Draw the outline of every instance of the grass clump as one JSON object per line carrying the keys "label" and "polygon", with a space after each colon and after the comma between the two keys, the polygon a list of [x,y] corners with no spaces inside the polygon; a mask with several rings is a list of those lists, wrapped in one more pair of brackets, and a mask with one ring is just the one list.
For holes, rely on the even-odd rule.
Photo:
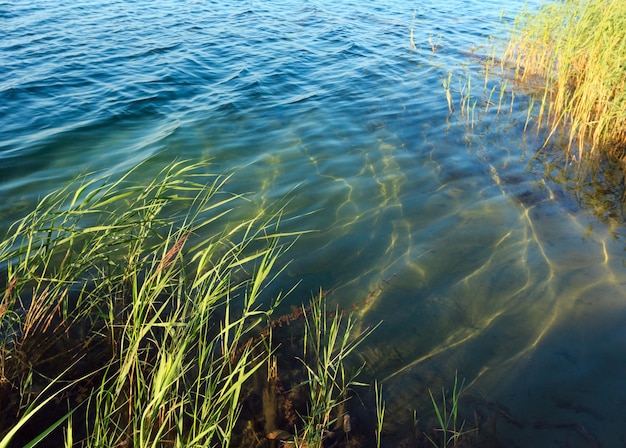
{"label": "grass clump", "polygon": [[[92,447],[304,447],[308,448],[382,446],[385,407],[380,386],[376,383],[370,409],[355,397],[363,364],[356,364],[352,355],[372,328],[361,329],[351,314],[326,307],[326,292],[321,292],[307,306],[293,307],[290,314],[274,315],[286,294],[274,285],[287,265],[279,260],[301,234],[281,231],[282,205],[243,219],[240,208],[250,205],[243,197],[225,192],[229,177],[206,174],[206,165],[178,162],[165,167],[147,184],[133,181],[141,165],[117,179],[86,176],[41,200],[32,212],[12,226],[0,244],[0,448],[41,446]],[[449,446],[465,432],[457,419],[459,389],[455,381],[452,410],[437,414],[443,442]]]}
{"label": "grass clump", "polygon": [[356,339],[352,337],[355,331],[355,322],[351,316],[346,317],[338,310],[329,315],[324,304],[319,300],[305,314],[304,355],[301,360],[306,370],[306,381],[310,395],[310,405],[302,426],[296,439],[301,441],[296,445],[304,447],[323,447],[323,442],[330,434],[333,428],[338,432],[343,432],[348,439],[351,431],[351,418],[346,406],[349,389],[362,384],[355,381],[361,369],[346,369],[345,360],[372,329],[359,333]]}
{"label": "grass clump", "polygon": [[524,11],[517,17],[504,60],[514,64],[516,78],[524,83],[533,85],[538,88],[541,98],[538,117],[539,124],[546,124],[551,128],[550,137],[559,129],[565,129],[568,137],[570,152],[576,145],[579,160],[586,153],[592,154],[597,148],[601,148],[617,159],[623,160],[626,155],[626,29],[626,3],[619,0],[562,0],[547,3],[535,11]]}
{"label": "grass clump", "polygon": [[436,448],[456,447],[460,443],[463,436],[473,431],[464,430],[465,421],[460,422],[459,411],[459,401],[464,383],[458,381],[458,375],[455,375],[454,384],[451,392],[451,396],[446,396],[445,389],[442,388],[441,395],[441,401],[440,405],[430,389],[429,394],[435,413],[438,426],[436,430],[438,437],[433,437],[427,436],[430,443]]}
{"label": "grass clump", "polygon": [[86,177],[43,199],[32,212],[14,225],[0,244],[1,299],[0,309],[0,447],[26,446],[48,440],[48,446],[72,446],[229,446],[241,407],[246,382],[265,363],[271,349],[263,340],[250,336],[260,326],[265,326],[281,297],[267,297],[265,289],[283,269],[275,263],[289,245],[282,242],[296,235],[277,232],[281,210],[265,211],[248,219],[227,219],[242,198],[224,193],[227,177],[206,175],[206,165],[177,162],[165,168],[147,185],[131,181],[139,166],[118,180]]}
{"label": "grass clump", "polygon": [[37,446],[128,447],[328,446],[344,447],[353,441],[348,405],[360,368],[347,368],[346,359],[371,330],[357,331],[353,318],[337,310],[327,312],[324,292],[307,305],[277,317],[272,315],[287,293],[268,291],[288,264],[278,261],[302,232],[280,232],[282,205],[242,219],[239,207],[250,207],[245,198],[224,191],[229,177],[206,174],[206,165],[177,162],[166,167],[146,185],[132,181],[140,165],[117,180],[86,176],[43,199],[30,214],[12,226],[0,244],[0,417],[0,448]]}

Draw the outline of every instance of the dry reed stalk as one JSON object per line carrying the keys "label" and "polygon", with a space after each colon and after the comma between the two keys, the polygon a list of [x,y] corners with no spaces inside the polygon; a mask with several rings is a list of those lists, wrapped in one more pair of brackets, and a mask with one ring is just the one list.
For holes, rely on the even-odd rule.
{"label": "dry reed stalk", "polygon": [[48,302],[49,294],[49,285],[43,291],[32,298],[32,302],[28,308],[24,322],[24,329],[22,339],[24,341],[30,337],[39,334],[44,334],[49,330],[55,315],[60,314],[60,310],[62,299],[57,300],[53,303]]}
{"label": "dry reed stalk", "polygon": [[160,262],[157,268],[156,273],[160,272],[163,270],[168,268],[172,263],[172,261],[181,250],[185,242],[191,234],[187,233],[180,238],[164,256]]}
{"label": "dry reed stalk", "polygon": [[[18,275],[14,275],[6,289],[3,298],[2,303],[3,301],[2,306],[4,306],[4,311],[3,309],[1,313],[0,311],[0,316],[2,315],[8,305],[7,302],[6,304],[8,298],[9,298],[19,279]],[[2,308],[0,305],[0,309]]]}

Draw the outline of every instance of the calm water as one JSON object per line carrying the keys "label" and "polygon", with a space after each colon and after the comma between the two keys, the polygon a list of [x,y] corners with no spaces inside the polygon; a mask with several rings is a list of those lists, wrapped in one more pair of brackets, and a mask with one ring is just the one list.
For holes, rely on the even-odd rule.
{"label": "calm water", "polygon": [[[216,172],[238,170],[230,189],[248,193],[256,209],[288,195],[291,215],[312,213],[284,224],[289,230],[318,229],[300,240],[290,253],[294,261],[281,286],[303,281],[291,300],[299,303],[320,287],[331,291],[328,299],[345,307],[358,306],[362,326],[384,321],[359,354],[367,364],[365,376],[382,380],[388,407],[389,446],[395,446],[412,422],[414,408],[423,420],[431,419],[426,391],[450,384],[456,371],[465,380],[464,411],[470,429],[476,422],[489,431],[492,446],[549,447],[622,446],[626,440],[624,409],[626,402],[626,299],[624,243],[559,185],[544,177],[545,167],[529,161],[540,142],[521,133],[525,116],[521,98],[510,115],[485,114],[472,125],[461,114],[460,99],[469,75],[478,99],[483,90],[478,56],[488,54],[488,36],[503,36],[496,25],[506,4],[505,21],[521,7],[522,1],[451,0],[444,2],[273,1],[186,1],[90,2],[0,2],[0,195],[0,228],[31,210],[36,199],[85,171],[96,169],[115,174],[151,157],[144,174],[148,180],[153,171],[174,158],[211,159]],[[442,82],[452,70],[455,113],[449,116]],[[410,48],[409,31],[416,6],[414,38],[417,50]]]}

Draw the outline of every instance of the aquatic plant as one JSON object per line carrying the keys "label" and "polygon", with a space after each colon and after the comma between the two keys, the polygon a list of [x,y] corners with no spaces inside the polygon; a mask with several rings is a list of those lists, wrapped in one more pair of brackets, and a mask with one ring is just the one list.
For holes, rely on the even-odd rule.
{"label": "aquatic plant", "polygon": [[351,430],[351,421],[349,413],[344,410],[350,388],[361,385],[356,379],[361,369],[346,369],[345,360],[364,338],[373,331],[373,327],[360,332],[354,338],[355,322],[352,315],[345,316],[338,308],[329,316],[324,302],[320,300],[313,302],[309,312],[305,312],[304,354],[301,360],[307,375],[306,383],[310,393],[310,406],[301,427],[296,435],[297,445],[305,447],[323,447],[322,443],[334,427],[344,432],[347,438]]}
{"label": "aquatic plant", "polygon": [[[462,71],[449,71],[442,81],[450,118],[447,122],[465,125],[469,137],[478,121],[486,119],[490,126],[508,114],[512,124],[525,134],[522,138],[535,151],[530,154],[528,167],[544,171],[547,181],[556,183],[602,222],[609,224],[616,235],[624,221],[624,200],[626,196],[626,185],[623,180],[626,164],[625,128],[626,124],[626,98],[624,94],[626,37],[615,28],[625,15],[624,6],[607,0],[588,1],[582,2],[566,1],[546,4],[537,10],[524,10],[517,16],[508,41],[493,38],[486,46],[487,54],[476,54],[472,48],[472,62]],[[477,89],[471,77],[483,77],[483,89]],[[610,42],[605,49],[597,40],[602,38],[602,32]],[[565,24],[582,30],[562,30]],[[537,136],[529,135],[532,126],[536,126]],[[467,137],[466,142],[471,145],[473,140]]]}
{"label": "aquatic plant", "polygon": [[618,0],[565,0],[546,3],[536,11],[524,10],[516,19],[503,61],[514,65],[515,78],[525,84],[531,84],[540,98],[539,110],[536,119],[540,125],[547,125],[550,130],[550,137],[559,130],[566,130],[569,149],[578,148],[574,155],[581,159],[585,153],[593,154],[599,147],[622,161],[626,154],[626,47],[626,4]]}
{"label": "aquatic plant", "polygon": [[377,448],[380,448],[381,444],[381,439],[383,428],[385,413],[385,403],[383,399],[382,388],[383,387],[379,387],[378,382],[375,382],[375,394],[377,417],[376,440],[376,444]]}
{"label": "aquatic plant", "polygon": [[[338,309],[327,311],[324,292],[293,312],[273,318],[274,311],[289,291],[270,294],[267,289],[289,264],[277,262],[302,232],[279,231],[283,206],[263,210],[248,218],[234,218],[236,207],[247,205],[244,198],[224,190],[229,177],[206,174],[207,165],[176,161],[162,170],[148,185],[133,183],[132,176],[142,165],[115,179],[88,175],[41,200],[34,211],[12,226],[0,244],[0,265],[4,290],[0,304],[0,401],[5,411],[0,416],[0,447],[33,446],[43,441],[70,447],[79,440],[81,446],[113,447],[266,445],[272,439],[296,446],[319,447],[331,436],[340,447],[347,444],[352,433],[348,403],[360,369],[346,366],[346,359],[373,329],[356,330],[354,318]],[[277,358],[281,327],[298,327],[303,343],[297,371],[279,375]],[[241,416],[244,403],[250,409],[259,393],[264,407],[255,415]],[[268,373],[261,392],[254,384],[266,365]],[[292,395],[287,396],[282,384],[288,385]],[[381,417],[377,434],[380,441]]]}
{"label": "aquatic plant", "polygon": [[454,383],[451,393],[451,396],[447,396],[444,388],[442,388],[441,395],[441,401],[439,404],[432,393],[429,389],[429,394],[438,425],[434,432],[440,433],[438,437],[431,437],[426,435],[427,438],[435,448],[445,448],[451,446],[457,446],[463,436],[473,431],[471,430],[464,430],[465,422],[461,422],[458,415],[459,407],[459,401],[463,386],[463,380],[459,385],[458,374],[455,374]]}
{"label": "aquatic plant", "polygon": [[29,446],[53,434],[55,440],[80,440],[84,446],[228,446],[241,408],[244,384],[268,359],[268,347],[249,336],[259,325],[263,326],[282,297],[265,297],[265,289],[287,265],[277,266],[276,261],[290,245],[280,242],[298,235],[278,232],[281,209],[265,210],[248,219],[226,219],[241,198],[223,190],[229,176],[206,175],[206,165],[176,162],[163,169],[148,186],[134,183],[132,177],[138,166],[117,180],[88,175],[41,200],[34,211],[12,226],[0,245],[0,267],[3,273],[0,351],[0,398],[4,410],[0,423],[0,446]]}

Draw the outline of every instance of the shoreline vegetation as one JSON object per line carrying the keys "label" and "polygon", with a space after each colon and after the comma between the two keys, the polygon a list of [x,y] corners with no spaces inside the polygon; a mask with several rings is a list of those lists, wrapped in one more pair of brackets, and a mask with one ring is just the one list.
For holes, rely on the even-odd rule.
{"label": "shoreline vegetation", "polygon": [[626,3],[615,0],[562,0],[543,2],[537,10],[524,9],[517,15],[501,59],[501,69],[506,79],[512,79],[517,87],[530,96],[525,132],[531,119],[544,142],[532,158],[540,161],[548,178],[562,185],[571,192],[578,202],[593,213],[597,219],[610,225],[616,237],[626,222],[626,32]]}
{"label": "shoreline vegetation", "polygon": [[533,96],[538,97],[538,111],[534,118],[538,125],[549,130],[546,142],[561,131],[565,137],[567,148],[573,158],[581,160],[592,158],[602,151],[623,165],[626,164],[626,33],[626,4],[617,0],[563,0],[543,3],[538,10],[524,10],[516,17],[507,47],[502,58],[503,64],[512,64],[516,82],[531,88],[535,92]]}
{"label": "shoreline vegetation", "polygon": [[[117,179],[87,174],[41,200],[32,212],[14,224],[0,243],[0,409],[0,448],[41,446],[128,447],[246,446],[251,447],[380,447],[384,438],[385,405],[382,387],[374,380],[366,384],[359,379],[364,365],[355,354],[359,345],[375,328],[362,328],[354,314],[327,305],[327,291],[322,291],[285,313],[283,300],[297,289],[275,292],[275,285],[289,265],[282,257],[304,232],[281,231],[286,202],[246,218],[236,218],[238,207],[254,210],[247,198],[226,192],[230,176],[207,175],[208,164],[178,161],[166,166],[148,185],[135,183],[132,177],[143,168],[141,164]],[[414,422],[411,446],[449,446],[471,432],[463,431],[458,415],[460,391],[456,380],[450,397],[442,387],[441,400],[432,399],[432,423]]]}
{"label": "shoreline vegetation", "polygon": [[490,42],[487,55],[481,56],[472,52],[473,57],[479,59],[482,71],[480,82],[473,81],[471,73],[460,74],[456,80],[451,70],[442,82],[450,116],[458,114],[458,119],[472,130],[477,120],[489,113],[501,114],[512,113],[517,102],[517,111],[526,111],[523,133],[536,132],[538,146],[528,158],[528,168],[537,167],[546,179],[560,186],[570,193],[576,202],[602,222],[610,226],[615,236],[623,233],[620,229],[626,222],[626,32],[626,4],[617,0],[546,0],[537,8],[524,7],[517,15],[512,25],[507,27],[508,37]]}
{"label": "shoreline vegetation", "polygon": [[[327,310],[323,293],[280,317],[274,314],[285,295],[269,296],[266,289],[289,265],[278,261],[300,234],[280,232],[281,206],[233,223],[229,218],[234,208],[246,204],[243,197],[226,193],[227,176],[207,175],[205,165],[176,162],[165,168],[149,185],[136,185],[131,179],[138,166],[120,179],[83,178],[43,199],[34,211],[13,226],[0,244],[3,293],[0,305],[0,446],[135,446],[321,446],[325,438],[346,438],[350,430],[348,407],[360,368],[345,365],[346,358],[372,329],[356,330],[354,318],[338,310]],[[284,327],[300,333],[291,335],[291,365],[283,355]]]}

